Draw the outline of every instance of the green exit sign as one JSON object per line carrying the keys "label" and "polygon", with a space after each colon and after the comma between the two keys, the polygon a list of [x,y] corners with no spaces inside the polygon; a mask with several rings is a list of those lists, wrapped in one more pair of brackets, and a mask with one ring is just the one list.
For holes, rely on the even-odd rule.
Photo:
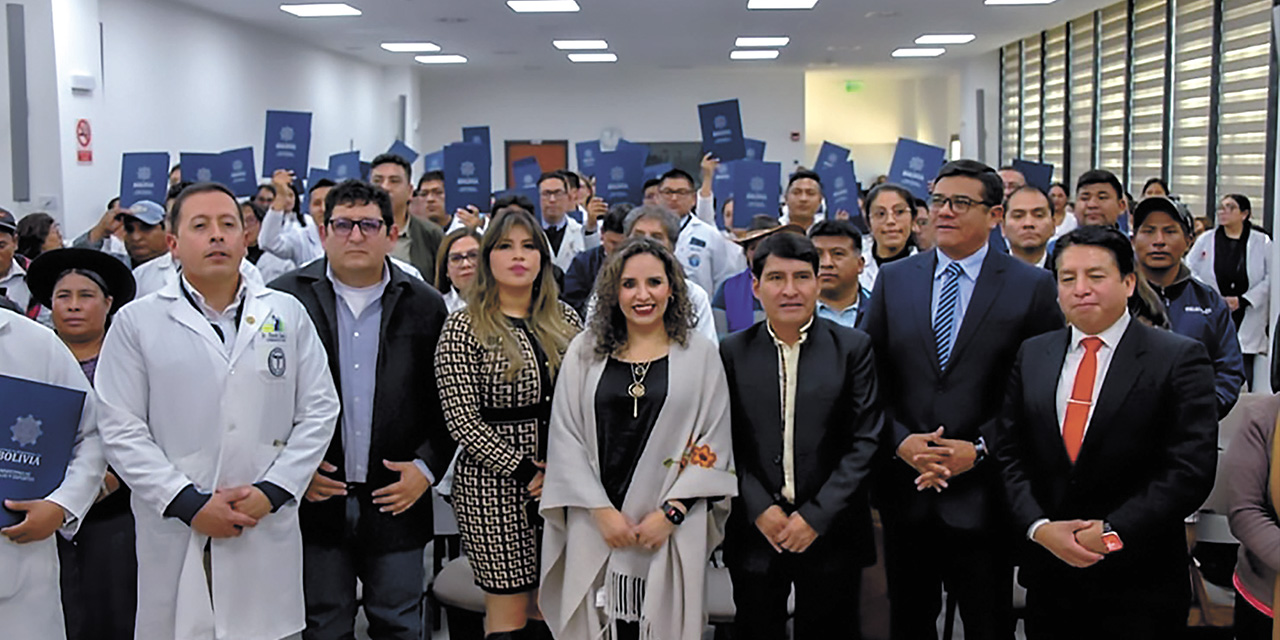
{"label": "green exit sign", "polygon": [[859,80],[846,80],[844,84],[844,88],[846,92],[851,93],[860,92],[864,87],[864,83]]}

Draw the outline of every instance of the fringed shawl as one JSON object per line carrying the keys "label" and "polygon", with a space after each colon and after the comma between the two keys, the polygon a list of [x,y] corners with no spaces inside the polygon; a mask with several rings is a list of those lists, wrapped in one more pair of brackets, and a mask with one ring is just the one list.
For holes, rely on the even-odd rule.
{"label": "fringed shawl", "polygon": [[667,500],[699,498],[683,522],[660,548],[652,552],[638,546],[611,551],[597,529],[591,509],[613,507],[601,483],[594,395],[606,363],[593,353],[594,335],[584,331],[569,346],[555,392],[550,428],[548,462],[540,510],[545,520],[540,606],[555,637],[570,640],[612,638],[616,620],[640,622],[641,637],[668,640],[699,640],[705,624],[705,574],[710,554],[722,539],[730,500],[709,501],[705,498],[736,496],[737,482],[732,461],[728,385],[719,355],[713,342],[691,332],[688,347],[671,344],[667,398],[641,454],[621,510],[637,523]]}

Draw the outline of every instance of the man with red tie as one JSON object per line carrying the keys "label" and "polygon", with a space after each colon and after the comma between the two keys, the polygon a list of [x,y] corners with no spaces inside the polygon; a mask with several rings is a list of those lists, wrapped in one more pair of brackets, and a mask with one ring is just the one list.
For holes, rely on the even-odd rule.
{"label": "man with red tie", "polygon": [[1032,640],[1101,637],[1152,639],[1176,638],[1186,623],[1190,594],[1183,519],[1202,504],[1212,488],[1217,457],[1217,428],[1212,365],[1201,342],[1150,327],[1130,317],[1126,304],[1136,285],[1135,258],[1128,238],[1111,227],[1090,226],[1077,229],[1059,239],[1054,256],[1060,305],[1070,327],[1029,339],[1022,345],[1007,389],[1006,404],[994,450],[1017,529],[1029,540],[1019,579],[1027,589],[1027,637]]}

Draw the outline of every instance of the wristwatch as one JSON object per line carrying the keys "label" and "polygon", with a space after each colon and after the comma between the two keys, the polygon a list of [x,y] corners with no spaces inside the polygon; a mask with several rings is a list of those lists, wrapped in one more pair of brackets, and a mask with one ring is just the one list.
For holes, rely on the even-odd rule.
{"label": "wristwatch", "polygon": [[975,464],[982,462],[988,455],[987,447],[984,438],[980,436],[978,440],[974,443],[974,447],[976,455],[975,460]]}
{"label": "wristwatch", "polygon": [[685,514],[678,508],[673,505],[669,502],[665,502],[662,507],[663,513],[670,522],[675,525],[681,525],[685,518]]}
{"label": "wristwatch", "polygon": [[1103,522],[1103,532],[1101,539],[1108,553],[1119,551],[1124,547],[1123,543],[1119,535],[1111,527],[1110,523]]}

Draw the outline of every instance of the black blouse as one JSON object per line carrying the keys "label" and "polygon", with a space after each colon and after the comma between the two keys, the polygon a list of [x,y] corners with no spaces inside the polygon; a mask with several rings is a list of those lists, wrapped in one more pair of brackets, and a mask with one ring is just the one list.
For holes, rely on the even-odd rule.
{"label": "black blouse", "polygon": [[1231,314],[1236,326],[1239,327],[1244,315],[1246,304],[1242,296],[1249,290],[1249,280],[1247,270],[1247,245],[1250,233],[1250,224],[1246,223],[1239,239],[1232,239],[1227,236],[1224,227],[1220,226],[1214,233],[1215,250],[1214,271],[1221,295],[1225,297],[1241,297],[1239,308]]}
{"label": "black blouse", "polygon": [[601,480],[607,494],[615,508],[621,508],[640,457],[660,413],[668,392],[668,358],[664,357],[652,362],[643,380],[645,394],[637,400],[628,391],[634,381],[632,364],[611,358],[607,362],[597,388],[594,401],[597,430],[598,450],[601,467]]}

